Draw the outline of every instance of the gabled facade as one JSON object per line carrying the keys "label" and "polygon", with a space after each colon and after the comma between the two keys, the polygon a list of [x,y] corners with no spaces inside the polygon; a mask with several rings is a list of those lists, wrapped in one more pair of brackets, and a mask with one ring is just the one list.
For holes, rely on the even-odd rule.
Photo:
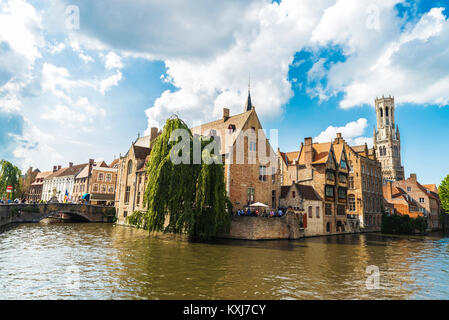
{"label": "gabled facade", "polygon": [[52,198],[53,194],[53,190],[55,190],[57,199],[60,202],[68,201],[71,202],[73,195],[73,189],[75,178],[82,170],[87,164],[73,165],[73,163],[69,163],[69,166],[65,168],[61,168],[61,166],[54,166],[53,173],[46,178],[44,180],[42,196],[42,201],[48,201]]}
{"label": "gabled facade", "polygon": [[386,202],[390,205],[394,207],[394,213],[401,215],[407,215],[411,217],[411,218],[424,217],[424,213],[419,210],[420,206],[417,202],[400,187],[395,187],[392,181],[387,181],[383,186],[383,194]]}
{"label": "gabled facade", "polygon": [[117,168],[110,168],[104,161],[96,162],[92,159],[90,159],[88,164],[83,169],[75,178],[75,181],[73,189],[73,201],[81,204],[83,195],[87,193],[90,194],[90,203],[96,205],[113,205],[115,198],[115,192],[117,177]]}
{"label": "gabled facade", "polygon": [[366,144],[359,146],[349,146],[342,138],[338,133],[334,143],[343,143],[348,159],[349,176],[348,177],[348,197],[347,214],[358,218],[360,226],[365,230],[370,231],[379,231],[381,226],[381,219],[383,207],[382,178],[381,166],[376,157],[374,150],[368,148]]}
{"label": "gabled facade", "polygon": [[117,179],[115,197],[115,206],[117,210],[118,223],[125,223],[126,217],[136,211],[142,211],[146,209],[143,203],[143,196],[147,179],[145,172],[145,167],[150,155],[152,146],[156,138],[161,132],[156,128],[151,128],[149,136],[139,137],[132,144],[125,156],[120,156],[117,163],[112,164],[118,167]]}
{"label": "gabled facade", "polygon": [[42,197],[42,193],[44,181],[44,179],[51,175],[54,172],[50,171],[46,171],[48,172],[39,172],[36,176],[30,187],[30,190],[27,198],[27,202],[30,203],[38,203],[41,201]]}
{"label": "gabled facade", "polygon": [[418,204],[418,209],[421,214],[427,219],[428,227],[431,229],[435,230],[440,228],[439,216],[441,211],[440,200],[438,194],[432,191],[431,192],[432,184],[429,189],[425,187],[418,182],[416,174],[412,173],[408,179],[403,180],[394,182],[393,186],[402,190]]}
{"label": "gabled facade", "polygon": [[304,142],[301,146],[299,152],[289,152],[284,154],[287,171],[282,173],[284,177],[284,184],[288,185],[293,183],[297,183],[312,186],[323,200],[323,224],[325,233],[336,233],[352,231],[352,226],[348,224],[347,215],[346,217],[348,169],[346,152],[343,147],[339,145],[335,148],[332,142],[324,143],[312,143],[312,138],[305,138]]}
{"label": "gabled facade", "polygon": [[[223,117],[221,119],[192,128],[191,130],[193,134],[205,136],[215,134],[220,137],[220,151],[223,160],[225,172],[225,183],[228,196],[233,205],[234,210],[242,209],[251,204],[257,202],[261,202],[267,205],[272,209],[278,208],[280,195],[279,170],[277,166],[277,157],[268,140],[260,129],[263,129],[258,117],[254,106],[252,106],[250,98],[248,97],[247,104],[243,113],[231,116],[227,108],[223,108]],[[265,148],[264,152],[267,157],[272,155],[269,163],[262,163],[259,158],[259,148]],[[260,141],[265,142],[260,145]],[[244,147],[239,148],[240,145]]]}
{"label": "gabled facade", "polygon": [[290,211],[300,214],[305,236],[316,236],[325,234],[323,219],[323,203],[322,199],[312,186],[297,184],[299,183],[294,183],[289,186],[281,186],[281,193],[280,206]]}

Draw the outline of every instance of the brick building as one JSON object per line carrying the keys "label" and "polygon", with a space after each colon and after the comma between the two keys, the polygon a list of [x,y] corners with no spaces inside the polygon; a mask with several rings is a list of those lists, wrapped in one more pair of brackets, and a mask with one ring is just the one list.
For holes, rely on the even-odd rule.
{"label": "brick building", "polygon": [[289,186],[281,186],[281,192],[280,205],[282,208],[286,208],[301,215],[303,223],[302,226],[303,227],[305,236],[313,236],[325,234],[323,218],[323,201],[319,194],[314,190],[312,186],[297,184],[299,183],[294,183]]}
{"label": "brick building", "polygon": [[434,188],[431,184],[429,188],[427,188],[418,182],[416,174],[412,173],[408,179],[393,182],[393,186],[402,190],[418,204],[418,209],[421,214],[427,219],[428,227],[431,229],[435,230],[440,228],[439,217],[441,209],[440,204],[440,200],[438,194],[430,190]]}
{"label": "brick building", "polygon": [[146,182],[145,166],[148,161],[152,146],[156,138],[161,132],[156,128],[151,128],[150,135],[142,137],[138,137],[132,144],[125,156],[120,156],[118,162],[110,164],[118,167],[117,180],[115,198],[115,206],[117,209],[117,216],[120,223],[124,223],[127,216],[138,210],[145,210],[145,206],[143,204],[143,198]]}
{"label": "brick building", "polygon": [[[226,190],[235,210],[242,209],[252,203],[261,202],[273,209],[278,208],[280,195],[279,170],[277,166],[277,157],[264,133],[255,109],[251,102],[250,92],[243,113],[231,116],[229,109],[224,108],[222,118],[190,129],[192,133],[204,136],[215,135],[220,137],[220,152],[224,161]],[[259,156],[262,151],[270,160],[266,163],[262,163]]]}
{"label": "brick building", "polygon": [[401,215],[408,215],[412,218],[415,218],[419,216],[424,217],[424,213],[418,209],[420,208],[418,203],[400,187],[395,186],[392,181],[387,181],[383,186],[383,193],[385,200],[388,204],[394,208],[394,213]]}
{"label": "brick building", "polygon": [[379,231],[381,226],[382,211],[384,206],[383,204],[382,181],[382,171],[380,162],[377,160],[375,152],[373,148],[369,149],[366,144],[358,146],[350,146],[342,139],[341,134],[337,134],[337,138],[334,143],[343,143],[348,157],[349,170],[348,183],[348,197],[347,214],[358,218],[361,227],[370,231]]}
{"label": "brick building", "polygon": [[115,193],[117,177],[117,168],[112,168],[105,163],[104,161],[96,162],[91,158],[88,164],[83,169],[75,178],[75,182],[73,188],[73,202],[82,202],[82,196],[87,193],[90,194],[90,203],[96,205],[113,205],[115,200]]}
{"label": "brick building", "polygon": [[346,213],[348,180],[348,168],[346,151],[342,144],[324,143],[312,143],[312,138],[305,138],[299,151],[283,153],[279,152],[281,159],[285,164],[288,172],[282,172],[284,180],[284,185],[296,183],[312,186],[323,200],[323,206],[324,210],[323,219],[324,231],[327,233],[338,233],[351,231],[352,227],[348,222]]}
{"label": "brick building", "polygon": [[49,171],[45,172],[39,172],[36,176],[33,182],[31,183],[30,190],[27,197],[27,202],[30,203],[37,203],[41,201],[44,181],[45,177],[46,178],[53,173],[52,171]]}

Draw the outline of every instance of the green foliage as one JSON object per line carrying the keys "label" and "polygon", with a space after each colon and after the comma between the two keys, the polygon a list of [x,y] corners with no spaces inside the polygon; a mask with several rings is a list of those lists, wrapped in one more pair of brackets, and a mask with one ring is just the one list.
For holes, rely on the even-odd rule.
{"label": "green foliage", "polygon": [[441,183],[438,189],[440,200],[441,202],[441,206],[446,213],[449,214],[449,175],[447,175],[441,182]]}
{"label": "green foliage", "polygon": [[422,217],[418,217],[414,219],[409,217],[408,215],[396,215],[396,214],[389,216],[383,213],[382,218],[381,230],[383,233],[398,234],[403,234],[410,235],[416,233],[416,232],[423,233],[427,230],[427,221]]}
{"label": "green foliage", "polygon": [[0,198],[5,198],[8,196],[6,190],[7,186],[12,186],[13,190],[9,196],[10,199],[14,199],[21,196],[21,189],[20,185],[21,177],[21,173],[20,169],[15,166],[11,163],[5,160],[0,160]]}
{"label": "green foliage", "polygon": [[[222,164],[193,164],[193,145],[200,145],[202,150],[210,142],[203,138],[193,137],[188,127],[181,119],[175,117],[167,120],[161,135],[155,141],[146,169],[148,179],[144,195],[144,202],[147,208],[146,212],[135,212],[127,218],[127,222],[150,231],[160,231],[178,233],[187,233],[190,240],[206,240],[229,230],[230,216],[227,212],[232,207],[226,196],[224,181],[224,168]],[[179,144],[181,138],[170,142],[171,133],[178,128],[188,131],[189,143],[185,145]],[[174,164],[170,159],[170,155],[186,156],[190,163]],[[212,154],[211,159],[221,156]]]}
{"label": "green foliage", "polygon": [[137,228],[141,228],[148,229],[146,228],[145,219],[146,213],[141,211],[134,211],[131,215],[127,216],[126,219],[127,223],[136,226]]}

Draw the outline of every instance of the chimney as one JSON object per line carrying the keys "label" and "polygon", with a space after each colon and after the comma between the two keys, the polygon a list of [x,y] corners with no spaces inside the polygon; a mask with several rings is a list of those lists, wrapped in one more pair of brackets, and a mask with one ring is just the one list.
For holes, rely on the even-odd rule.
{"label": "chimney", "polygon": [[158,128],[156,127],[151,127],[150,132],[150,141],[151,141],[157,137],[158,133]]}
{"label": "chimney", "polygon": [[392,182],[390,181],[386,181],[386,183],[384,187],[383,188],[383,194],[385,198],[385,199],[390,200],[392,199]]}
{"label": "chimney", "polygon": [[304,139],[304,144],[305,160],[305,164],[311,164],[313,161],[313,155],[312,142],[312,138],[310,137],[308,137]]}
{"label": "chimney", "polygon": [[341,134],[340,132],[336,134],[336,138],[335,141],[337,144],[341,143],[343,139],[342,136],[342,132]]}
{"label": "chimney", "polygon": [[230,110],[227,108],[223,108],[223,120],[226,121],[230,116]]}
{"label": "chimney", "polygon": [[412,173],[411,172],[410,177],[409,179],[414,182],[416,183],[417,182],[417,178],[416,173]]}
{"label": "chimney", "polygon": [[69,168],[73,167],[73,162],[69,162]]}
{"label": "chimney", "polygon": [[57,166],[53,166],[53,172],[56,172],[57,170]]}
{"label": "chimney", "polygon": [[61,169],[61,165],[58,165],[57,168],[57,170],[60,170]]}

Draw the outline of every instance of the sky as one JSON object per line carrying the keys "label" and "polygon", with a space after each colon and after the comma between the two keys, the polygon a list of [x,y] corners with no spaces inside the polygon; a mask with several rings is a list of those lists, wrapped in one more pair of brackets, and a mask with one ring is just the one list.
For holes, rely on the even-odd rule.
{"label": "sky", "polygon": [[289,0],[279,1],[257,0],[169,0],[99,1],[77,0],[0,0],[0,158],[11,161],[25,171],[29,166],[45,171],[56,165],[67,166],[69,162],[84,163],[91,158],[109,162],[127,151],[138,134],[143,135],[152,127],[162,127],[166,119],[175,114],[192,126],[221,117],[223,107],[230,108],[231,115],[243,112],[250,78],[252,101],[265,130],[278,129],[280,150],[296,151],[306,136],[319,142],[330,141],[340,131],[348,144],[371,144],[375,122],[374,99],[383,95],[394,95],[396,107],[395,119],[401,133],[401,155],[406,174],[416,173],[420,182],[438,184],[449,172],[449,8],[449,1],[353,0]]}

